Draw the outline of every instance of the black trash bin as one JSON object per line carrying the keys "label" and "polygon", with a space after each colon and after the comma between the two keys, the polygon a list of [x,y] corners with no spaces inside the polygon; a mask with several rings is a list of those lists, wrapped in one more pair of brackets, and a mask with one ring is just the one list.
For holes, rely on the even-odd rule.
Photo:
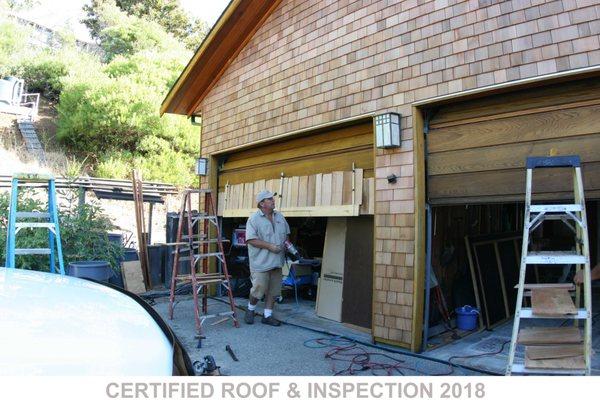
{"label": "black trash bin", "polygon": [[100,281],[109,282],[109,278],[114,274],[109,262],[105,261],[77,261],[69,263],[67,270],[67,274],[70,276],[85,278],[89,278]]}
{"label": "black trash bin", "polygon": [[148,259],[150,274],[151,282],[153,287],[163,284],[164,280],[164,260],[163,253],[164,245],[148,245]]}
{"label": "black trash bin", "polygon": [[[166,239],[167,243],[172,243],[176,242],[177,236],[177,232],[179,221],[179,213],[173,212],[168,212],[166,220]],[[167,287],[170,287],[173,266],[175,246],[165,246],[164,255],[165,260],[164,275],[164,282]],[[189,261],[180,261],[179,263],[178,274],[189,274],[191,273],[189,265]],[[182,235],[186,235],[188,234],[186,221],[184,220]],[[180,258],[189,256],[189,251],[180,251]],[[194,235],[198,233],[198,224],[195,224],[193,230]],[[192,212],[192,216],[196,216],[197,212]],[[185,213],[183,218],[187,218],[187,213]]]}

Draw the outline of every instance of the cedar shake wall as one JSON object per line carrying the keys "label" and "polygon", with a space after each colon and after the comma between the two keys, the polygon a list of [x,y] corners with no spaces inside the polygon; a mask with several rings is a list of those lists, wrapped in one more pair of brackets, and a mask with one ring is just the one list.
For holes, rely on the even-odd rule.
{"label": "cedar shake wall", "polygon": [[[392,111],[402,113],[403,141],[400,150],[376,150],[376,185],[374,305],[374,336],[407,345],[411,343],[414,259],[414,214],[413,141],[411,105],[414,101],[499,83],[600,64],[600,7],[597,0],[540,1],[536,0],[403,1],[383,0],[284,0],[249,42],[200,104],[203,126],[202,149],[204,155],[304,128],[369,113]],[[393,172],[400,177],[396,184],[388,184],[385,177]]]}

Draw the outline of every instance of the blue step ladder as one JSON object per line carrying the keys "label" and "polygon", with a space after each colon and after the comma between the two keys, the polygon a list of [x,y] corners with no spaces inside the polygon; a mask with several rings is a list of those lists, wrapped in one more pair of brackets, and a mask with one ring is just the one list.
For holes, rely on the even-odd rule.
{"label": "blue step ladder", "polygon": [[[16,268],[15,257],[22,255],[49,255],[50,261],[50,272],[56,273],[56,261],[58,261],[58,271],[61,275],[65,274],[59,225],[55,183],[53,175],[39,174],[29,174],[19,173],[13,175],[12,180],[11,197],[7,235],[5,268]],[[19,212],[17,208],[19,187],[48,188],[48,212]],[[49,248],[16,248],[16,236],[23,229],[39,229],[37,228],[48,229],[49,237]]]}

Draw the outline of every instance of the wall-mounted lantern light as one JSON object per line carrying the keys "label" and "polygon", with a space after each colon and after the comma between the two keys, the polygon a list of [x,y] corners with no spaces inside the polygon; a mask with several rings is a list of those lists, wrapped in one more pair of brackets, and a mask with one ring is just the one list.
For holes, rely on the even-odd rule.
{"label": "wall-mounted lantern light", "polygon": [[379,148],[391,148],[400,147],[401,139],[401,124],[400,126],[401,115],[397,113],[387,113],[375,116],[375,120],[376,146]]}
{"label": "wall-mounted lantern light", "polygon": [[202,126],[202,120],[201,115],[192,114],[191,117],[191,124],[195,126]]}
{"label": "wall-mounted lantern light", "polygon": [[208,159],[206,158],[197,158],[196,161],[195,169],[196,175],[201,176],[205,176],[207,175],[208,165]]}

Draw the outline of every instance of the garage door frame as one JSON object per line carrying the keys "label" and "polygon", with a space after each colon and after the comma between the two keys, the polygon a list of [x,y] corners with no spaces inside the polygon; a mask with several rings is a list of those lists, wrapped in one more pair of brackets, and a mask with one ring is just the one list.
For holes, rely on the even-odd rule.
{"label": "garage door frame", "polygon": [[415,258],[413,298],[412,351],[420,351],[423,340],[423,336],[425,297],[425,278],[427,247],[427,237],[432,234],[426,230],[426,201],[427,195],[426,178],[426,137],[425,110],[437,106],[510,92],[564,82],[600,76],[600,66],[594,66],[513,81],[436,97],[413,103],[412,110],[414,133],[415,193]]}

